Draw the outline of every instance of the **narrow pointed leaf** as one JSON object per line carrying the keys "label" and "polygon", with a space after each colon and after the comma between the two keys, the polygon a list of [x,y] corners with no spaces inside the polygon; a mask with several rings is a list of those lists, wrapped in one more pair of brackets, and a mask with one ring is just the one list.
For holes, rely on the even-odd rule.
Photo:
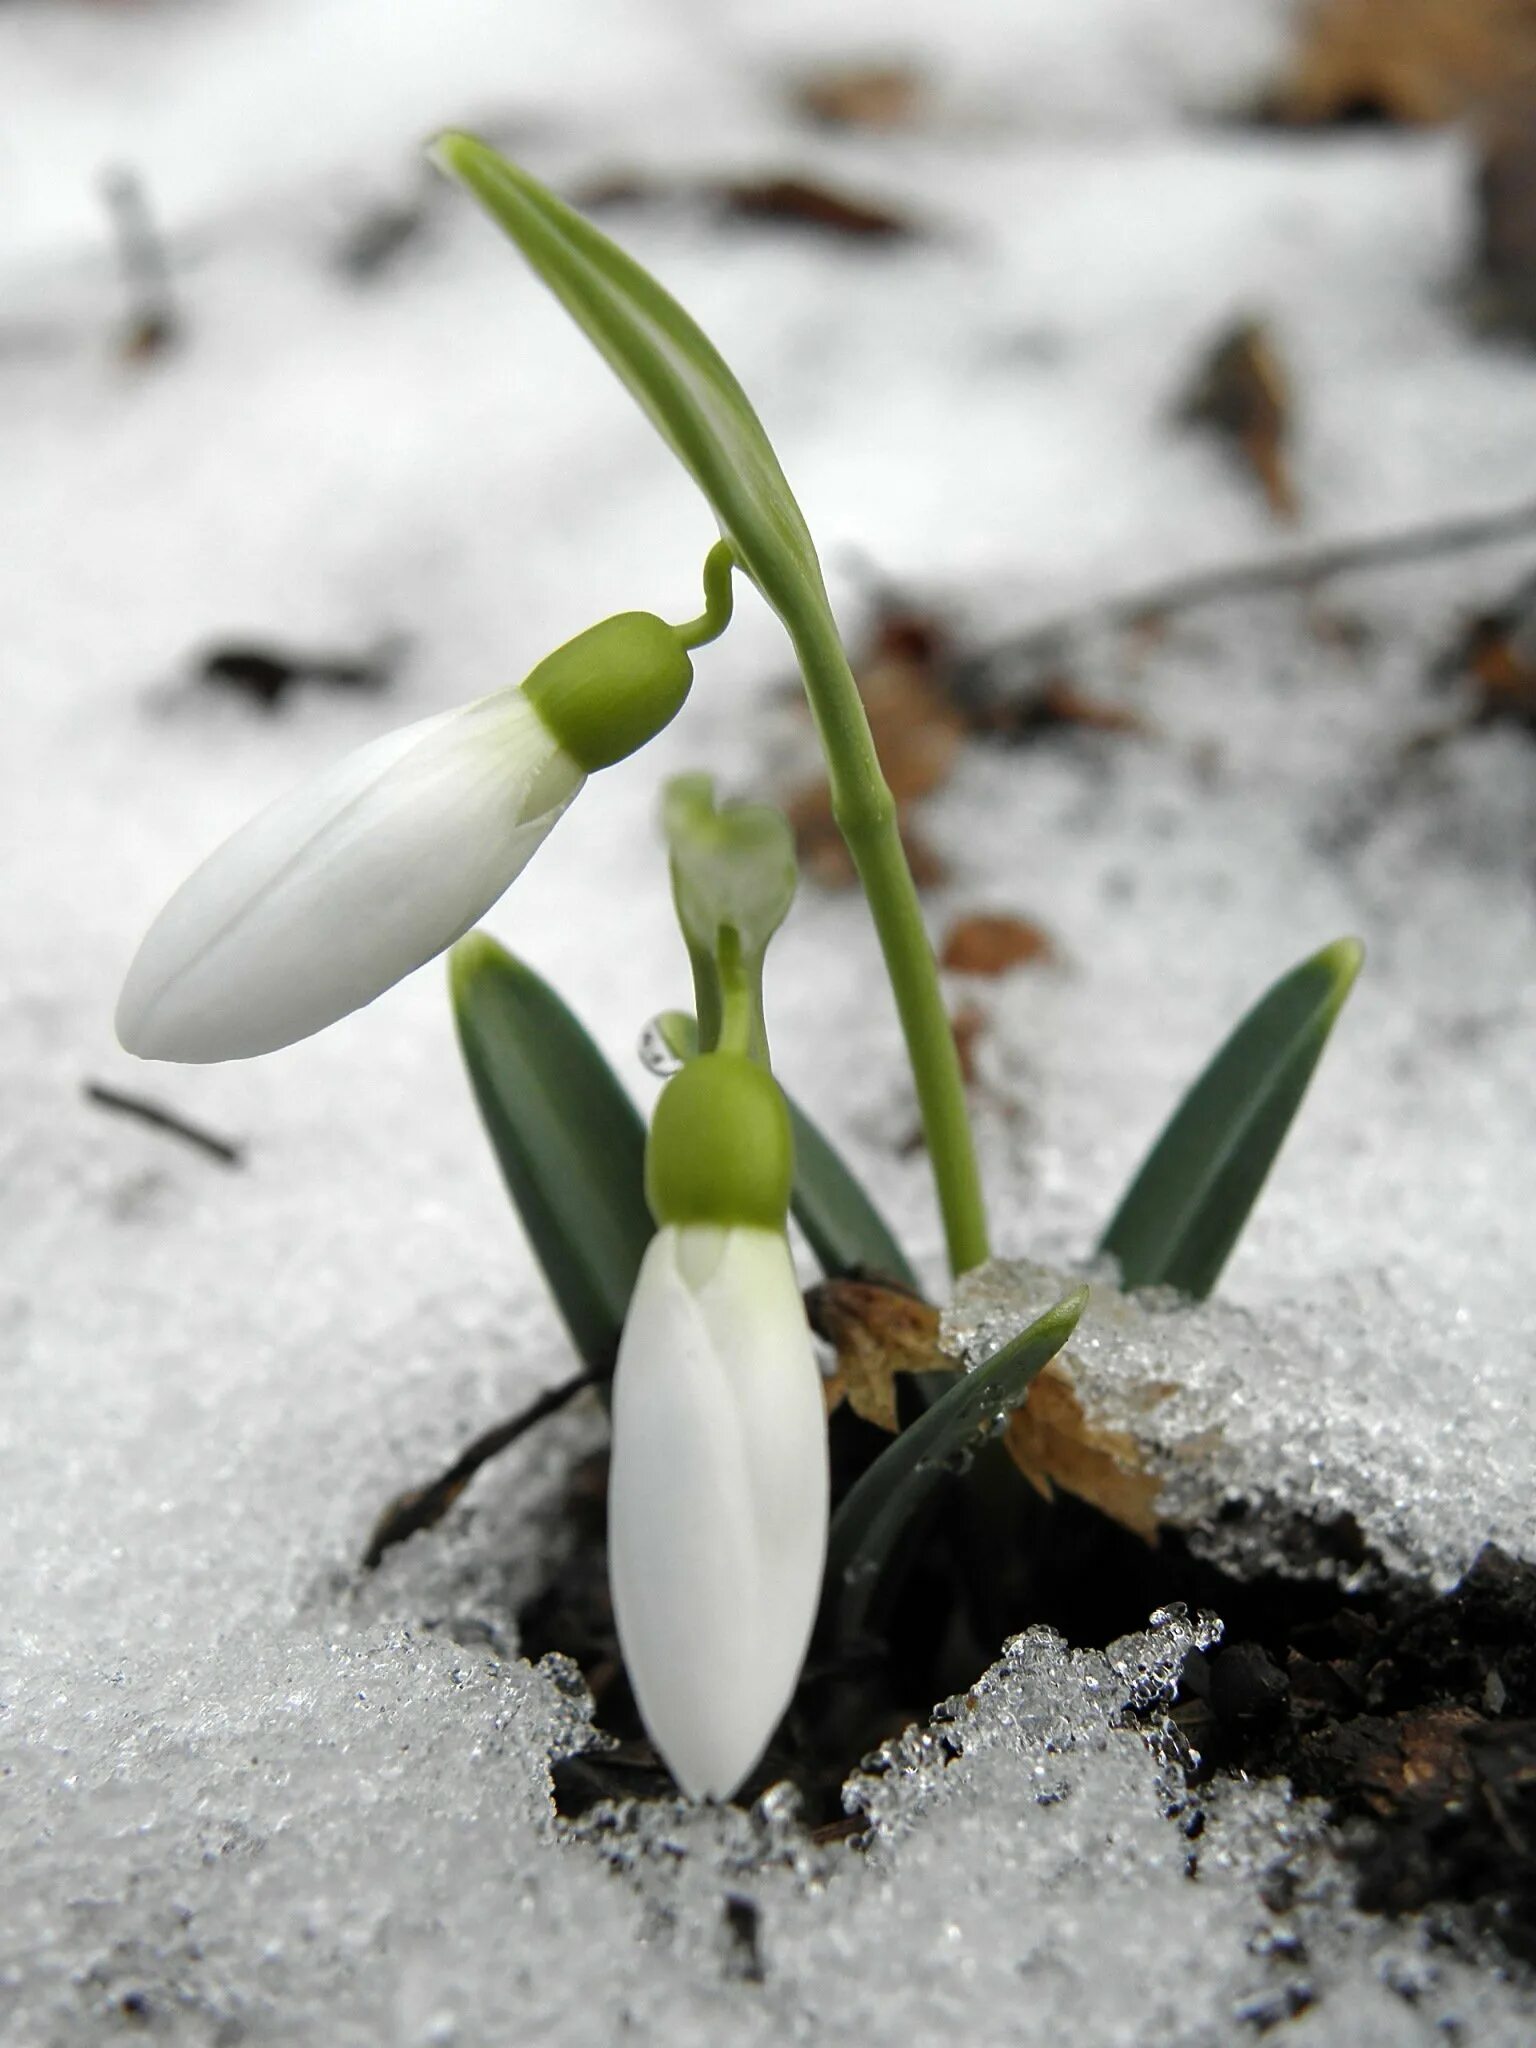
{"label": "narrow pointed leaf", "polygon": [[888,1225],[838,1152],[792,1098],[788,1098],[796,1158],[791,1210],[824,1273],[834,1278],[861,1267],[917,1291],[920,1285]]}
{"label": "narrow pointed leaf", "polygon": [[1210,1294],[1270,1170],[1364,956],[1360,942],[1345,938],[1321,950],[1282,977],[1246,1015],[1189,1090],[1153,1147],[1103,1236],[1099,1249],[1117,1258],[1125,1288],[1166,1284],[1198,1299]]}
{"label": "narrow pointed leaf", "polygon": [[764,429],[731,370],[691,318],[646,271],[599,230],[526,173],[471,135],[451,133],[438,139],[435,160],[485,207],[628,387],[706,496],[745,569],[782,614],[804,616],[808,602],[825,614],[827,603],[815,546]]}
{"label": "narrow pointed leaf", "polygon": [[1060,1300],[974,1371],[962,1376],[863,1473],[832,1518],[825,1580],[823,1616],[839,1643],[851,1646],[865,1633],[870,1610],[899,1538],[948,1471],[961,1464],[996,1427],[999,1419],[1022,1404],[1035,1377],[1070,1338],[1089,1298],[1086,1286]]}
{"label": "narrow pointed leaf", "polygon": [[460,941],[450,956],[452,1000],[463,1054],[485,1128],[518,1213],[573,1341],[590,1371],[605,1379],[611,1374],[629,1298],[654,1225],[644,1195],[645,1126],[633,1102],[584,1028],[546,982],[481,932]]}

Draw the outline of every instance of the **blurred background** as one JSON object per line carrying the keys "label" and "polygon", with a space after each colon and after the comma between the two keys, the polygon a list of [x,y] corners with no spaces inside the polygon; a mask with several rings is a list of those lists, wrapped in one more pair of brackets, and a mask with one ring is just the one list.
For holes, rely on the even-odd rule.
{"label": "blurred background", "polygon": [[[1430,1000],[1451,956],[1474,1003],[1488,948],[1459,906],[1527,888],[1536,544],[1536,9],[1526,0],[890,0],[443,1],[428,11],[309,0],[8,0],[0,8],[0,565],[9,832],[24,881],[7,905],[8,1025],[19,1069],[51,1062],[60,1090],[131,1080],[106,1025],[118,976],[145,919],[196,857],[265,798],[372,732],[514,680],[551,646],[609,609],[690,610],[710,520],[641,417],[491,227],[425,165],[423,143],[441,125],[474,126],[591,213],[660,273],[724,348],[759,407],[821,544],[956,987],[958,1025],[1000,1102],[999,1170],[1058,1215],[1063,1115],[1089,1184],[1115,1181],[1114,1138],[1052,1107],[1065,965],[1100,1016],[1130,998],[1153,940],[1201,918],[1213,967],[1198,1010],[1235,1010],[1275,966],[1344,926],[1388,930]],[[646,1009],[677,999],[680,961],[661,887],[615,891],[613,849],[650,847],[657,767],[698,763],[791,805],[814,884],[847,883],[774,621],[748,596],[682,722],[525,880],[511,925],[620,1051]],[[388,1007],[274,1063],[173,1077],[183,1100],[249,1126],[359,1058],[403,1118],[443,1052],[437,984],[424,975]],[[813,968],[852,910],[811,888],[785,944],[774,999],[793,1066],[829,1035],[875,1045],[850,1098],[882,1145],[910,1133],[891,1021],[860,979]],[[1112,1056],[1094,1088],[1171,1083],[1186,1017]],[[1028,999],[987,1007],[979,983],[1033,972]]]}

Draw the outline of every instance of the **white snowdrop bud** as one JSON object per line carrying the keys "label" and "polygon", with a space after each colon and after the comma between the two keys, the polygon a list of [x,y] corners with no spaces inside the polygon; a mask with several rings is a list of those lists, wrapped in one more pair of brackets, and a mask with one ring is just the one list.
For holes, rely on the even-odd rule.
{"label": "white snowdrop bud", "polygon": [[157,917],[130,967],[117,1009],[117,1035],[127,1051],[151,1059],[205,1063],[260,1055],[308,1036],[368,1002],[463,935],[507,890],[581,786],[585,776],[519,689],[510,689],[387,735],[353,753],[247,822],[185,881]]}
{"label": "white snowdrop bud", "polygon": [[692,1797],[728,1798],[761,1755],[794,1691],[816,1615],[825,1556],[829,1498],[827,1434],[820,1376],[785,1235],[759,1224],[665,1223],[646,1252],[625,1326],[613,1384],[613,1449],[609,1501],[610,1581],[620,1643],[644,1725],[681,1787]]}

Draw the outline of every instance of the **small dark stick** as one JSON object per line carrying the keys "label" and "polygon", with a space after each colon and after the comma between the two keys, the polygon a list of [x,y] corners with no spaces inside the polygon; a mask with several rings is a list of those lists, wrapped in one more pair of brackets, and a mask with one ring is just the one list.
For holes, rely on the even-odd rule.
{"label": "small dark stick", "polygon": [[244,1161],[244,1147],[204,1130],[167,1108],[148,1099],[93,1081],[83,1083],[83,1093],[86,1099],[98,1105],[130,1116],[153,1127],[173,1134],[229,1166],[241,1166]]}
{"label": "small dark stick", "polygon": [[120,343],[124,355],[137,360],[161,353],[178,339],[182,327],[170,281],[170,266],[165,246],[152,216],[143,182],[131,168],[119,167],[102,174],[101,190],[115,234],[129,312]]}
{"label": "small dark stick", "polygon": [[594,1374],[582,1373],[543,1393],[527,1409],[479,1436],[441,1476],[426,1485],[403,1493],[390,1503],[377,1522],[362,1560],[365,1569],[376,1569],[387,1549],[441,1520],[480,1468],[542,1421],[563,1409],[579,1392],[597,1383]]}

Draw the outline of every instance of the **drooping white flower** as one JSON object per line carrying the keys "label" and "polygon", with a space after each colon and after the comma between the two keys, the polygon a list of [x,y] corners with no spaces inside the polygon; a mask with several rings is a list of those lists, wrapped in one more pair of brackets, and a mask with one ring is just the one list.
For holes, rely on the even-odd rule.
{"label": "drooping white flower", "polygon": [[146,1058],[202,1063],[254,1056],[306,1037],[360,1007],[461,937],[507,890],[582,785],[586,774],[627,756],[668,723],[685,699],[693,676],[688,649],[702,637],[697,627],[675,628],[651,613],[630,612],[601,621],[547,655],[521,684],[380,738],[265,810],[217,850],[180,888],[155,921],[132,964],[117,1009],[117,1032],[124,1049]]}
{"label": "drooping white flower", "polygon": [[222,1061],[265,1053],[311,1034],[368,1002],[463,935],[509,887],[582,785],[584,773],[517,687],[384,735],[270,806],[216,850],[179,888],[153,923],[130,968],[117,1009],[117,1033],[125,1049],[146,1058],[192,1062]]}
{"label": "drooping white flower", "polygon": [[659,1753],[690,1796],[727,1798],[757,1762],[793,1693],[816,1615],[826,1548],[829,1479],[824,1400],[803,1305],[783,1231],[750,1224],[684,1223],[662,1227],[645,1256],[625,1326],[613,1384],[613,1448],[609,1500],[610,1580],[620,1643],[642,1718]]}

